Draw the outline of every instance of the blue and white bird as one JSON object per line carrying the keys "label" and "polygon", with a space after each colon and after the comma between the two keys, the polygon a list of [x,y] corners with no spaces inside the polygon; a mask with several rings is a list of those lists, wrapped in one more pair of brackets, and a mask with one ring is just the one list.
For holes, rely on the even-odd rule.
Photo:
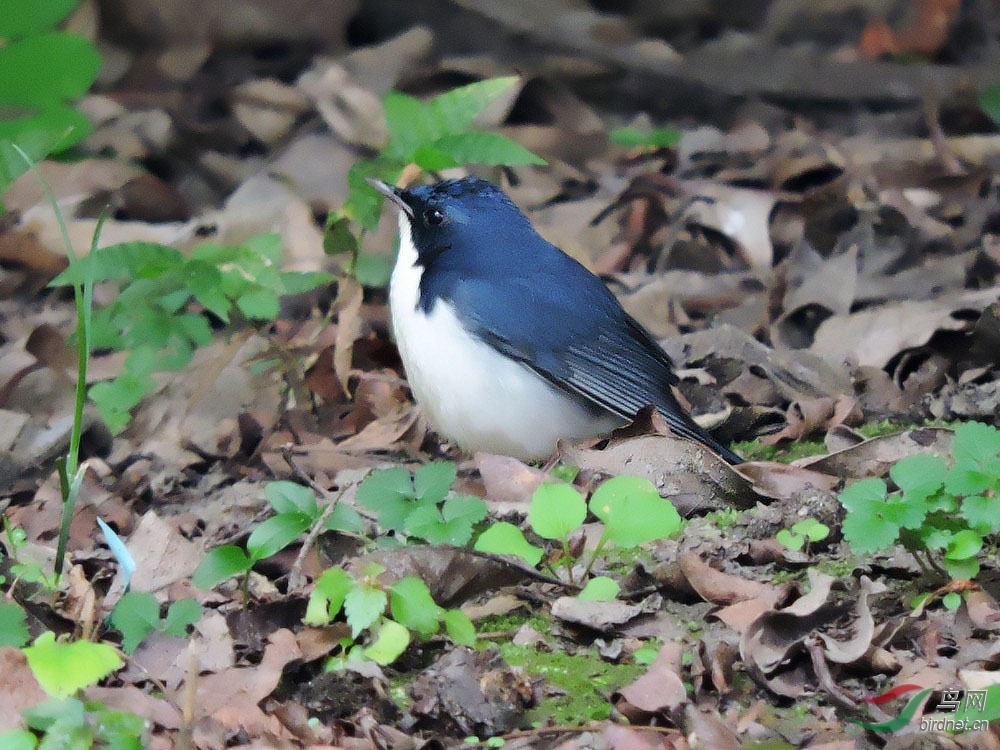
{"label": "blue and white bird", "polygon": [[373,179],[369,182],[399,208],[400,251],[390,281],[390,304],[394,333],[412,392],[432,428],[467,451],[485,451],[530,460],[552,455],[559,439],[579,440],[600,436],[629,421],[642,407],[653,404],[676,435],[703,443],[732,464],[742,460],[714,439],[685,412],[670,389],[677,381],[672,362],[651,335],[624,310],[603,282],[570,256],[542,238],[507,195],[485,180],[466,178],[403,190]]}

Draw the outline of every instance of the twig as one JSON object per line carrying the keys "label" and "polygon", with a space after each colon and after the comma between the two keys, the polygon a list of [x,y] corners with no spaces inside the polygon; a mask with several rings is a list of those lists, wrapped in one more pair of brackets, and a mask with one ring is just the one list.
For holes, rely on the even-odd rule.
{"label": "twig", "polygon": [[194,747],[193,740],[193,732],[195,720],[195,709],[197,694],[197,682],[200,670],[200,660],[192,639],[188,641],[188,662],[185,677],[185,688],[183,696],[183,705],[181,709],[183,722],[177,737],[177,750],[190,750]]}
{"label": "twig", "polygon": [[281,450],[282,456],[297,478],[310,487],[320,500],[326,502],[322,512],[310,529],[289,572],[288,581],[288,590],[293,591],[302,587],[305,583],[302,571],[307,554],[324,528],[325,523],[336,507],[340,499],[350,484],[342,488],[336,493],[332,493],[318,484],[299,467],[292,454],[292,447],[291,443],[286,443]]}

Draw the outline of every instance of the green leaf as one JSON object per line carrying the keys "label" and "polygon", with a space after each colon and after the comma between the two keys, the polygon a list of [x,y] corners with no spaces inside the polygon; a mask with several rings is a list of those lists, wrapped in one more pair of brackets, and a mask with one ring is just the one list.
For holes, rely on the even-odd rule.
{"label": "green leaf", "polygon": [[830,532],[829,527],[813,518],[807,518],[793,525],[791,529],[794,533],[805,535],[812,543],[826,539]]}
{"label": "green leaf", "polygon": [[589,580],[578,595],[579,599],[591,601],[613,601],[616,597],[620,590],[619,584],[614,580],[608,577],[602,576],[598,576]]}
{"label": "green leaf", "polygon": [[66,726],[84,726],[86,710],[83,702],[75,698],[50,698],[50,699],[24,710],[22,715],[28,727],[41,732],[47,732],[60,723]]}
{"label": "green leaf", "polygon": [[122,666],[123,662],[114,648],[106,644],[83,641],[68,642],[55,640],[55,633],[48,631],[39,636],[32,646],[25,647],[23,651],[37,680],[48,694],[57,697],[66,697],[85,687],[93,685]]}
{"label": "green leaf", "polygon": [[30,110],[18,118],[11,113],[7,119],[0,119],[0,195],[18,177],[29,169],[29,165],[13,147],[14,142],[25,152],[31,161],[36,163],[51,153],[65,149],[82,139],[90,132],[91,126],[84,116],[71,107],[64,105],[52,105],[41,110]]}
{"label": "green leaf", "polygon": [[414,504],[411,500],[414,496],[413,484],[409,472],[400,466],[388,469],[372,471],[357,488],[356,499],[359,505],[379,514],[379,523],[385,530],[403,530],[408,515],[414,508]]}
{"label": "green leaf", "polygon": [[389,184],[395,184],[407,163],[407,159],[396,159],[381,157],[375,159],[356,162],[348,172],[348,180],[349,196],[343,207],[343,214],[366,229],[373,229],[378,223],[384,196],[366,182],[366,177],[375,177]]}
{"label": "green leaf", "polygon": [[141,276],[158,276],[171,269],[180,268],[185,262],[184,256],[174,248],[156,243],[144,242],[127,242],[100,248],[79,260],[57,276],[50,282],[49,286],[65,286],[84,282],[91,273],[95,283],[105,281],[137,278]]}
{"label": "green leaf", "polygon": [[267,483],[264,490],[264,495],[276,513],[301,512],[315,519],[320,515],[315,494],[311,488],[294,482],[282,480]]}
{"label": "green leaf", "polygon": [[529,543],[517,526],[507,522],[500,522],[494,524],[480,534],[475,543],[474,549],[478,551],[499,554],[517,555],[523,559],[532,567],[538,564],[543,554],[542,549]]}
{"label": "green leaf", "polygon": [[455,167],[460,165],[459,161],[438,149],[433,145],[424,144],[418,147],[413,153],[411,159],[418,166],[425,171],[430,172],[435,172]]}
{"label": "green leaf", "polygon": [[444,611],[433,599],[427,586],[419,577],[408,576],[398,580],[390,587],[390,609],[393,619],[426,639],[438,631]]}
{"label": "green leaf", "polygon": [[192,583],[199,589],[211,589],[232,577],[243,573],[249,570],[253,563],[242,548],[233,545],[225,545],[210,551],[198,566],[192,577]]}
{"label": "green leaf", "polygon": [[950,493],[961,496],[975,495],[987,491],[995,481],[995,477],[988,472],[981,469],[978,463],[968,460],[963,460],[955,463],[948,472],[944,488]]}
{"label": "green leaf", "polygon": [[122,635],[122,648],[126,653],[131,655],[150,632],[160,624],[160,609],[158,601],[152,594],[145,592],[130,591],[123,595],[110,614],[110,622]]}
{"label": "green leaf", "polygon": [[786,529],[782,529],[776,533],[776,541],[788,549],[794,551],[799,551],[804,547],[805,541],[805,537],[800,534],[792,532]]}
{"label": "green leaf", "polygon": [[302,272],[282,271],[279,276],[280,283],[285,294],[293,295],[300,294],[331,284],[335,279],[334,275],[324,272]]}
{"label": "green leaf", "polygon": [[380,588],[358,584],[353,587],[347,594],[344,601],[344,608],[347,621],[352,629],[352,638],[357,638],[360,633],[378,620],[385,611],[388,601],[388,597],[385,591]]}
{"label": "green leaf", "polygon": [[948,470],[944,459],[936,455],[915,454],[901,459],[890,468],[890,475],[895,483],[902,489],[908,500],[917,499],[923,500],[941,488]]}
{"label": "green leaf", "polygon": [[962,601],[961,595],[955,592],[950,592],[942,597],[942,603],[946,609],[953,611],[958,609]]}
{"label": "green leaf", "polygon": [[325,570],[317,579],[310,597],[304,622],[308,625],[320,626],[329,623],[339,611],[344,604],[347,595],[357,584],[355,580],[340,567],[332,567]]}
{"label": "green leaf", "polygon": [[872,553],[885,548],[892,544],[897,540],[899,533],[899,526],[886,519],[866,506],[863,510],[848,511],[842,525],[842,532],[845,539],[850,545],[853,551],[859,553]]}
{"label": "green leaf", "polygon": [[468,542],[472,534],[472,523],[462,518],[446,521],[442,517],[441,512],[435,504],[429,504],[414,508],[407,517],[405,524],[405,531],[409,535],[421,538],[432,544],[449,544],[457,546],[462,546]]}
{"label": "green leaf", "polygon": [[953,560],[945,559],[943,562],[944,569],[953,580],[974,580],[978,575],[980,571],[980,566],[977,557],[963,558],[965,559]]}
{"label": "green leaf", "polygon": [[429,107],[413,97],[390,90],[382,100],[391,140],[386,149],[386,155],[406,162],[411,161],[414,153],[419,146],[433,142],[446,132],[441,117]]}
{"label": "green leaf", "polygon": [[981,536],[975,532],[969,529],[962,529],[954,534],[946,547],[945,558],[952,561],[964,560],[975,556],[983,548],[983,540]]}
{"label": "green leaf", "polygon": [[356,510],[345,503],[339,501],[336,506],[328,516],[324,524],[324,529],[332,531],[344,531],[359,534],[363,533],[365,529],[365,523],[363,518]]}
{"label": "green leaf", "polygon": [[902,495],[889,497],[880,507],[873,505],[873,512],[879,513],[887,520],[902,528],[909,529],[918,529],[924,524],[928,510],[928,505],[919,495],[915,496]]}
{"label": "green leaf", "polygon": [[609,140],[615,144],[631,148],[639,147],[646,148],[664,148],[671,147],[679,143],[682,135],[680,131],[674,128],[660,128],[649,130],[644,130],[634,127],[622,127],[612,130],[609,134]]}
{"label": "green leaf", "polygon": [[991,532],[1000,531],[1000,498],[992,498],[984,496],[965,497],[961,505],[961,516],[967,520],[969,524],[978,530],[982,529]]}
{"label": "green leaf", "polygon": [[391,664],[405,651],[410,641],[409,631],[402,625],[391,620],[384,620],[378,630],[374,642],[364,650],[364,655],[383,666]]}
{"label": "green leaf", "polygon": [[858,481],[844,489],[839,496],[840,501],[846,510],[853,511],[868,507],[873,503],[881,503],[885,499],[887,492],[887,486],[883,479],[876,478],[867,478]]}
{"label": "green leaf", "polygon": [[528,520],[533,530],[540,536],[547,539],[561,540],[567,538],[570,533],[581,526],[586,516],[586,504],[579,492],[569,485],[561,484],[544,483],[537,488],[533,494],[528,514]]}
{"label": "green leaf", "polygon": [[952,452],[956,463],[969,461],[974,463],[983,464],[1000,454],[1000,430],[990,425],[978,422],[966,422],[956,428],[952,446]]}
{"label": "green leaf", "polygon": [[605,535],[617,545],[628,549],[644,542],[666,538],[676,533],[681,528],[682,520],[671,502],[661,497],[653,484],[647,479],[631,476],[617,476],[605,481],[593,494],[590,501],[590,511],[605,523]]}
{"label": "green leaf", "polygon": [[328,221],[323,237],[323,251],[328,255],[349,254],[354,256],[359,252],[360,246],[357,238],[351,229],[350,220],[346,217],[333,218],[336,214],[331,214],[332,221]]}
{"label": "green leaf", "polygon": [[84,37],[67,32],[51,31],[22,39],[0,47],[0,101],[7,105],[41,105],[52,104],[76,98],[87,92],[95,80],[101,65],[101,57],[92,43]]}
{"label": "green leaf", "polygon": [[414,475],[413,487],[418,500],[437,503],[445,498],[457,475],[457,466],[452,462],[440,461],[427,464],[419,468]]}
{"label": "green leaf", "polygon": [[391,269],[388,259],[381,255],[370,253],[360,252],[356,258],[352,270],[352,275],[362,286],[370,288],[382,288],[388,284],[391,274]]}
{"label": "green leaf", "polygon": [[26,36],[53,27],[65,18],[79,4],[79,0],[46,0],[42,2],[35,0],[4,0],[3,12],[0,16],[0,39],[8,40]]}
{"label": "green leaf", "polygon": [[5,647],[19,648],[28,642],[30,635],[27,625],[25,612],[17,603],[5,601],[0,601],[0,648]]}
{"label": "green leaf", "polygon": [[273,555],[285,548],[312,525],[314,519],[305,513],[299,512],[288,512],[279,514],[267,519],[254,529],[247,541],[247,548],[251,561],[255,562]]}
{"label": "green leaf", "polygon": [[170,604],[162,625],[164,632],[175,637],[182,638],[187,637],[187,628],[196,624],[201,619],[203,611],[201,606],[194,597],[185,597]]}
{"label": "green leaf", "polygon": [[475,524],[485,519],[488,514],[488,509],[485,502],[481,498],[470,495],[456,495],[445,501],[442,507],[442,515],[446,521],[461,520],[470,524]]}
{"label": "green leaf", "polygon": [[476,642],[476,628],[472,621],[465,613],[458,609],[451,609],[444,612],[444,622],[448,636],[451,640],[457,644],[472,648]]}
{"label": "green leaf", "polygon": [[230,301],[220,289],[221,281],[221,274],[215,266],[205,261],[193,259],[184,266],[184,275],[186,283],[193,295],[205,309],[217,316],[224,322],[229,323]]}
{"label": "green leaf", "polygon": [[[429,107],[440,130],[440,134],[453,133],[460,133],[473,125],[475,119],[489,104],[516,84],[519,79],[515,76],[488,79],[452,89],[436,97],[430,102]],[[434,139],[425,137],[421,142],[426,143]]]}
{"label": "green leaf", "polygon": [[509,165],[546,165],[544,160],[519,144],[499,134],[486,132],[470,132],[443,136],[433,143],[433,149],[449,157],[459,164]]}
{"label": "green leaf", "polygon": [[0,746],[6,750],[34,750],[37,746],[37,740],[33,734],[27,730],[13,729],[0,732]]}
{"label": "green leaf", "polygon": [[279,310],[279,296],[274,292],[267,289],[260,289],[242,294],[236,300],[236,305],[247,318],[258,320],[272,320],[277,317]]}

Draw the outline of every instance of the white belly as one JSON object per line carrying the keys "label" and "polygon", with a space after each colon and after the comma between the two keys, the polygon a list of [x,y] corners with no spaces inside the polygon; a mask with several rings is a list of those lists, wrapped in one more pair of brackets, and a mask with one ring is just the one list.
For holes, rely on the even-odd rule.
{"label": "white belly", "polygon": [[560,438],[576,440],[604,434],[620,423],[618,418],[597,416],[522,364],[509,359],[473,336],[462,326],[450,304],[439,298],[428,315],[417,309],[422,268],[415,265],[417,255],[411,239],[408,219],[400,214],[400,252],[391,278],[390,302],[394,334],[412,392],[432,428],[468,451],[485,451],[530,460],[552,455]]}

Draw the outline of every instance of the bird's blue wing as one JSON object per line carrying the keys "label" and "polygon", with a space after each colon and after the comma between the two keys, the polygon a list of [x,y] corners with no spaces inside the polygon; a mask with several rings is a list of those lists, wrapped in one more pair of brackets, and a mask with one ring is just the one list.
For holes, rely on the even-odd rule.
{"label": "bird's blue wing", "polygon": [[459,317],[471,333],[500,351],[526,365],[558,387],[624,419],[632,419],[643,406],[654,405],[676,434],[707,444],[733,462],[741,460],[695,423],[677,401],[669,387],[677,382],[672,362],[646,330],[627,314],[604,284],[569,257],[562,256],[569,262],[545,264],[548,271],[537,271],[528,277],[524,269],[512,270],[503,280],[464,277],[459,283],[452,283],[444,294],[459,312]]}

